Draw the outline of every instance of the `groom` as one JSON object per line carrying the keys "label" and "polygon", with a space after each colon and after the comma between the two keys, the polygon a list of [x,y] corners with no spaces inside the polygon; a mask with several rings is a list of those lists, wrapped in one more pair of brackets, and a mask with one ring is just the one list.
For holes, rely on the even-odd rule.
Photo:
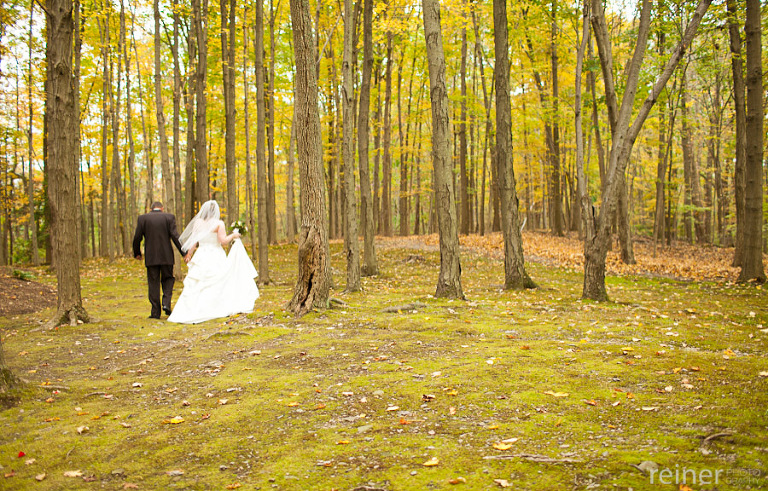
{"label": "groom", "polygon": [[171,303],[173,286],[175,281],[173,274],[174,257],[171,240],[182,255],[176,224],[176,220],[173,214],[164,212],[162,202],[155,201],[150,212],[139,216],[133,242],[134,257],[140,260],[142,256],[140,246],[143,237],[144,240],[145,264],[147,270],[148,290],[148,295],[151,306],[151,313],[150,318],[159,319],[161,310],[160,293],[161,282],[163,292],[162,309],[167,315],[171,315]]}

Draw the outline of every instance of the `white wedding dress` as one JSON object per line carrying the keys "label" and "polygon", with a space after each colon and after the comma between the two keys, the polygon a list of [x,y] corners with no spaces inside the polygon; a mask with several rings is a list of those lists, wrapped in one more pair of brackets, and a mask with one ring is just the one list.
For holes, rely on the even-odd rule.
{"label": "white wedding dress", "polygon": [[215,231],[205,235],[198,243],[198,247],[189,263],[188,273],[183,283],[183,290],[167,321],[178,323],[194,324],[239,313],[249,313],[253,311],[255,301],[260,296],[255,280],[258,274],[249,257],[245,248],[239,238],[233,241],[228,256],[224,251]]}

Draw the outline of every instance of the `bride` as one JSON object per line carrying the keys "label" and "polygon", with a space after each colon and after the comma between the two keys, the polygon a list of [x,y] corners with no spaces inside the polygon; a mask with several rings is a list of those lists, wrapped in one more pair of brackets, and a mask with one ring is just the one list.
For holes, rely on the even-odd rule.
{"label": "bride", "polygon": [[[186,254],[184,259],[189,265],[182,292],[168,320],[172,322],[190,324],[228,316],[238,313],[249,313],[253,311],[254,303],[260,295],[254,279],[258,275],[240,239],[241,235],[237,229],[227,236],[225,225],[220,219],[220,212],[218,204],[214,199],[204,203],[197,214],[190,222],[180,236],[182,249]],[[228,255],[221,246],[233,242]]]}

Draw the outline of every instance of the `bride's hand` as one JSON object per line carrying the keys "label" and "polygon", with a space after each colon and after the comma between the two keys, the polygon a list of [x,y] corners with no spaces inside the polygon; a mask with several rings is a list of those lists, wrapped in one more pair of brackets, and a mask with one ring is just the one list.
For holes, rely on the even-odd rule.
{"label": "bride's hand", "polygon": [[236,230],[232,233],[233,239],[241,238],[242,237],[239,231]]}

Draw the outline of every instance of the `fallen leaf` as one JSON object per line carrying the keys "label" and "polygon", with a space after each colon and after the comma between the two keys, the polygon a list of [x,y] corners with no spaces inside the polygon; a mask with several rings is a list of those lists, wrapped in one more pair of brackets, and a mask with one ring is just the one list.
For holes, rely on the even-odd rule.
{"label": "fallen leaf", "polygon": [[38,481],[42,481],[46,478],[46,474],[44,473],[39,474],[35,475],[35,479]]}
{"label": "fallen leaf", "polygon": [[560,392],[554,392],[550,390],[551,391],[545,391],[544,394],[553,396],[554,397],[559,398],[563,398],[568,396],[569,395],[568,393]]}
{"label": "fallen leaf", "polygon": [[226,405],[228,403],[228,399],[224,398],[225,399],[219,399],[218,402],[219,405]]}
{"label": "fallen leaf", "polygon": [[295,407],[299,406],[299,403],[294,401],[287,404],[288,407]]}
{"label": "fallen leaf", "polygon": [[493,448],[503,451],[512,448],[512,445],[508,443],[498,442],[493,444]]}
{"label": "fallen leaf", "polygon": [[89,427],[87,426],[80,426],[76,428],[77,433],[80,434],[86,433],[89,431]]}
{"label": "fallen leaf", "polygon": [[25,465],[31,465],[35,463],[36,461],[36,459],[32,458],[25,461]]}
{"label": "fallen leaf", "polygon": [[422,464],[422,465],[427,467],[436,466],[439,464],[439,460],[435,457],[432,457],[427,461]]}
{"label": "fallen leaf", "polygon": [[166,474],[169,476],[180,476],[185,474],[186,473],[182,470],[180,469],[176,469],[174,470],[166,471]]}
{"label": "fallen leaf", "polygon": [[396,411],[400,409],[399,406],[390,406],[386,408],[386,411]]}
{"label": "fallen leaf", "polygon": [[449,408],[449,414],[451,415],[455,415],[456,413],[456,408],[452,406],[450,407]]}
{"label": "fallen leaf", "polygon": [[123,485],[123,489],[138,489],[138,485],[131,483],[124,483]]}
{"label": "fallen leaf", "polygon": [[19,451],[18,456],[18,458],[22,458],[22,457],[26,456],[25,452],[21,451]]}
{"label": "fallen leaf", "polygon": [[431,394],[423,394],[422,396],[422,400],[426,402],[428,402],[433,400],[437,397],[435,395]]}
{"label": "fallen leaf", "polygon": [[236,489],[241,487],[241,485],[239,482],[235,482],[237,483],[230,484],[226,486],[226,489]]}
{"label": "fallen leaf", "polygon": [[658,411],[659,408],[657,407],[642,407],[642,410],[645,411]]}
{"label": "fallen leaf", "polygon": [[337,445],[345,445],[350,443],[350,441],[348,440],[341,440],[336,442]]}
{"label": "fallen leaf", "polygon": [[169,420],[165,420],[164,419],[163,424],[179,424],[185,421],[183,417],[179,416],[175,416],[175,417]]}
{"label": "fallen leaf", "polygon": [[502,479],[494,479],[494,483],[495,483],[501,487],[503,488],[510,487],[511,485],[508,480]]}
{"label": "fallen leaf", "polygon": [[76,471],[65,471],[64,473],[64,477],[82,477],[83,475],[82,471],[78,470],[74,470]]}
{"label": "fallen leaf", "polygon": [[585,400],[584,402],[588,405],[593,406],[597,406],[597,402],[594,400]]}
{"label": "fallen leaf", "polygon": [[449,484],[455,485],[456,484],[465,483],[467,482],[465,478],[461,477],[457,477],[448,480]]}

